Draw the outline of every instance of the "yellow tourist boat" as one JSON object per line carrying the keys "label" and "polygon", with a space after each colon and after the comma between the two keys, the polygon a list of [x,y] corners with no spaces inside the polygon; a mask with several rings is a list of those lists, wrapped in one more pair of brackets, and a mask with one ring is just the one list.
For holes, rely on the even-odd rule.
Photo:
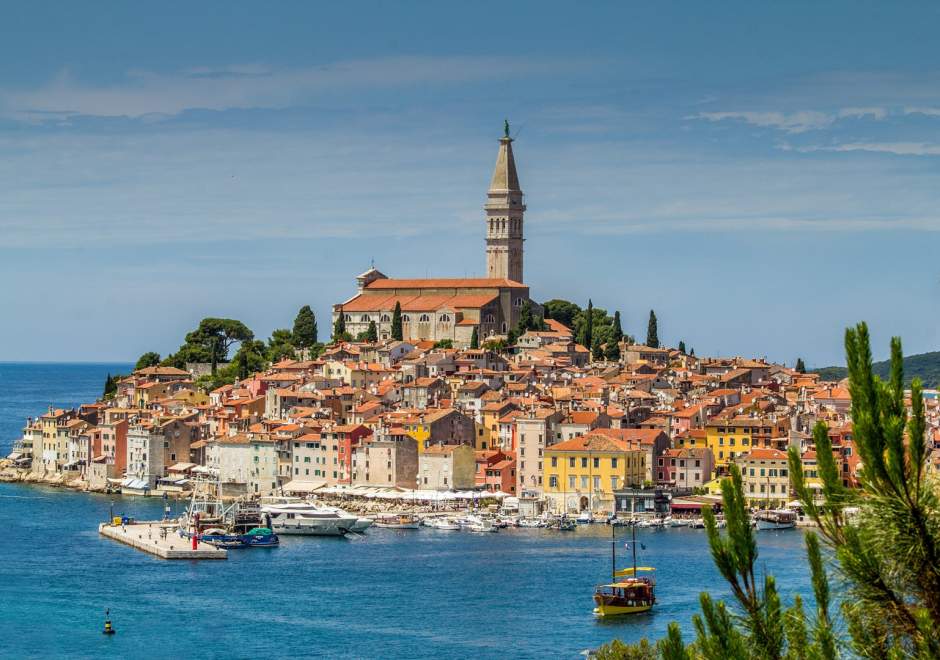
{"label": "yellow tourist boat", "polygon": [[633,567],[616,570],[616,549],[615,526],[611,525],[612,533],[612,574],[610,583],[596,586],[593,598],[595,603],[594,614],[600,617],[620,616],[650,611],[655,603],[655,582],[652,577],[640,576],[638,572],[652,572],[656,569],[649,567],[636,567],[636,551],[635,526],[633,530]]}

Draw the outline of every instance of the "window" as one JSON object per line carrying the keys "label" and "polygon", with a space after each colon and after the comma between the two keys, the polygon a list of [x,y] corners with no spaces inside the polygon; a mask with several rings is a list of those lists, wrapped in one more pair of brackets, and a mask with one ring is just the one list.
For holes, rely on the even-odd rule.
{"label": "window", "polygon": [[360,322],[367,323],[371,320],[367,314],[362,314],[360,318]]}
{"label": "window", "polygon": [[403,314],[402,317],[402,322],[405,323],[410,322],[410,315],[406,314]]}
{"label": "window", "polygon": [[345,321],[351,322],[353,320],[351,315],[347,314],[345,316]]}
{"label": "window", "polygon": [[429,323],[430,319],[429,315],[425,314],[421,314],[418,321],[420,323]]}
{"label": "window", "polygon": [[553,457],[555,456],[551,457],[551,466],[553,467],[557,467],[557,457]]}
{"label": "window", "polygon": [[600,483],[600,477],[596,475],[593,479],[593,489],[598,492],[601,488]]}
{"label": "window", "polygon": [[441,323],[450,323],[451,319],[450,315],[446,314],[441,314],[437,320]]}
{"label": "window", "polygon": [[575,466],[575,458],[573,457],[569,457],[569,466],[570,468],[574,468]]}
{"label": "window", "polygon": [[381,317],[381,322],[387,323],[391,321],[391,320],[388,314],[383,314]]}
{"label": "window", "polygon": [[581,460],[581,467],[583,468],[587,468],[588,466],[588,461],[587,457],[582,457]]}
{"label": "window", "polygon": [[599,458],[597,457],[596,456],[593,460],[593,467],[595,468],[599,468]]}
{"label": "window", "polygon": [[582,476],[581,479],[581,489],[585,491],[588,487],[588,477],[586,476]]}
{"label": "window", "polygon": [[496,322],[495,316],[492,314],[486,314],[483,319],[484,323],[492,324]]}
{"label": "window", "polygon": [[569,482],[568,486],[570,490],[574,490],[576,487],[576,477],[574,476],[569,476]]}
{"label": "window", "polygon": [[517,307],[522,307],[524,303],[524,302],[523,298],[519,297],[521,298],[517,298],[513,301],[513,305]]}
{"label": "window", "polygon": [[612,457],[611,460],[611,468],[616,469],[618,466],[618,460],[616,457]]}
{"label": "window", "polygon": [[552,474],[549,478],[549,484],[550,488],[557,488],[557,476]]}

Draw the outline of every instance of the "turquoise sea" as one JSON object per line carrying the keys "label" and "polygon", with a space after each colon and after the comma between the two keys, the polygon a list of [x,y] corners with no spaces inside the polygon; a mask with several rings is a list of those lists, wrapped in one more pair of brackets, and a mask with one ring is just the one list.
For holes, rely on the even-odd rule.
{"label": "turquoise sea", "polygon": [[[0,483],[0,657],[243,658],[253,657],[570,658],[617,637],[627,640],[662,636],[669,621],[678,621],[689,636],[702,589],[723,597],[728,594],[708,555],[707,543],[702,530],[638,530],[642,562],[658,567],[658,604],[653,612],[614,623],[599,622],[592,616],[591,590],[610,572],[610,529],[603,525],[586,526],[572,533],[513,529],[483,536],[463,532],[371,530],[357,539],[284,539],[280,548],[235,551],[223,562],[167,562],[100,538],[95,526],[108,515],[111,497]],[[5,452],[28,415],[41,413],[48,404],[63,406],[94,399],[108,373],[128,369],[128,365],[0,364],[0,444]],[[760,534],[760,569],[773,573],[785,598],[811,593],[800,531]],[[158,499],[114,498],[115,511],[142,518],[160,517],[162,504]],[[105,608],[109,608],[118,634],[108,639],[100,633]],[[617,552],[626,552],[621,538]]]}

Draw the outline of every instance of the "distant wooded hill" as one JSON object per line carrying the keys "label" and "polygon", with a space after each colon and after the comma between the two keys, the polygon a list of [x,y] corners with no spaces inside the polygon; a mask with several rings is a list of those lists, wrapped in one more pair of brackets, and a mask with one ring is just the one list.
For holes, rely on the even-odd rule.
{"label": "distant wooded hill", "polygon": [[[905,381],[908,386],[914,377],[920,377],[925,387],[932,388],[937,387],[940,382],[940,351],[906,356],[903,361]],[[847,368],[832,366],[810,370],[819,374],[823,380],[841,380],[847,376]],[[873,363],[873,372],[884,380],[889,376],[890,362],[886,361]]]}

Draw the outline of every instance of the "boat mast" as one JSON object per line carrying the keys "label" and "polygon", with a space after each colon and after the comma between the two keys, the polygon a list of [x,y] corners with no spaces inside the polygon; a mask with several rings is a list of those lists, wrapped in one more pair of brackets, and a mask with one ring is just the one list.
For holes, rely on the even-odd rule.
{"label": "boat mast", "polygon": [[635,531],[636,527],[634,524],[632,527],[632,533],[633,567],[633,577],[636,578],[636,542]]}
{"label": "boat mast", "polygon": [[611,580],[612,584],[616,579],[616,568],[615,566],[616,562],[615,558],[616,548],[616,542],[615,535],[616,527],[612,522],[610,525],[612,533],[611,549],[612,551]]}

